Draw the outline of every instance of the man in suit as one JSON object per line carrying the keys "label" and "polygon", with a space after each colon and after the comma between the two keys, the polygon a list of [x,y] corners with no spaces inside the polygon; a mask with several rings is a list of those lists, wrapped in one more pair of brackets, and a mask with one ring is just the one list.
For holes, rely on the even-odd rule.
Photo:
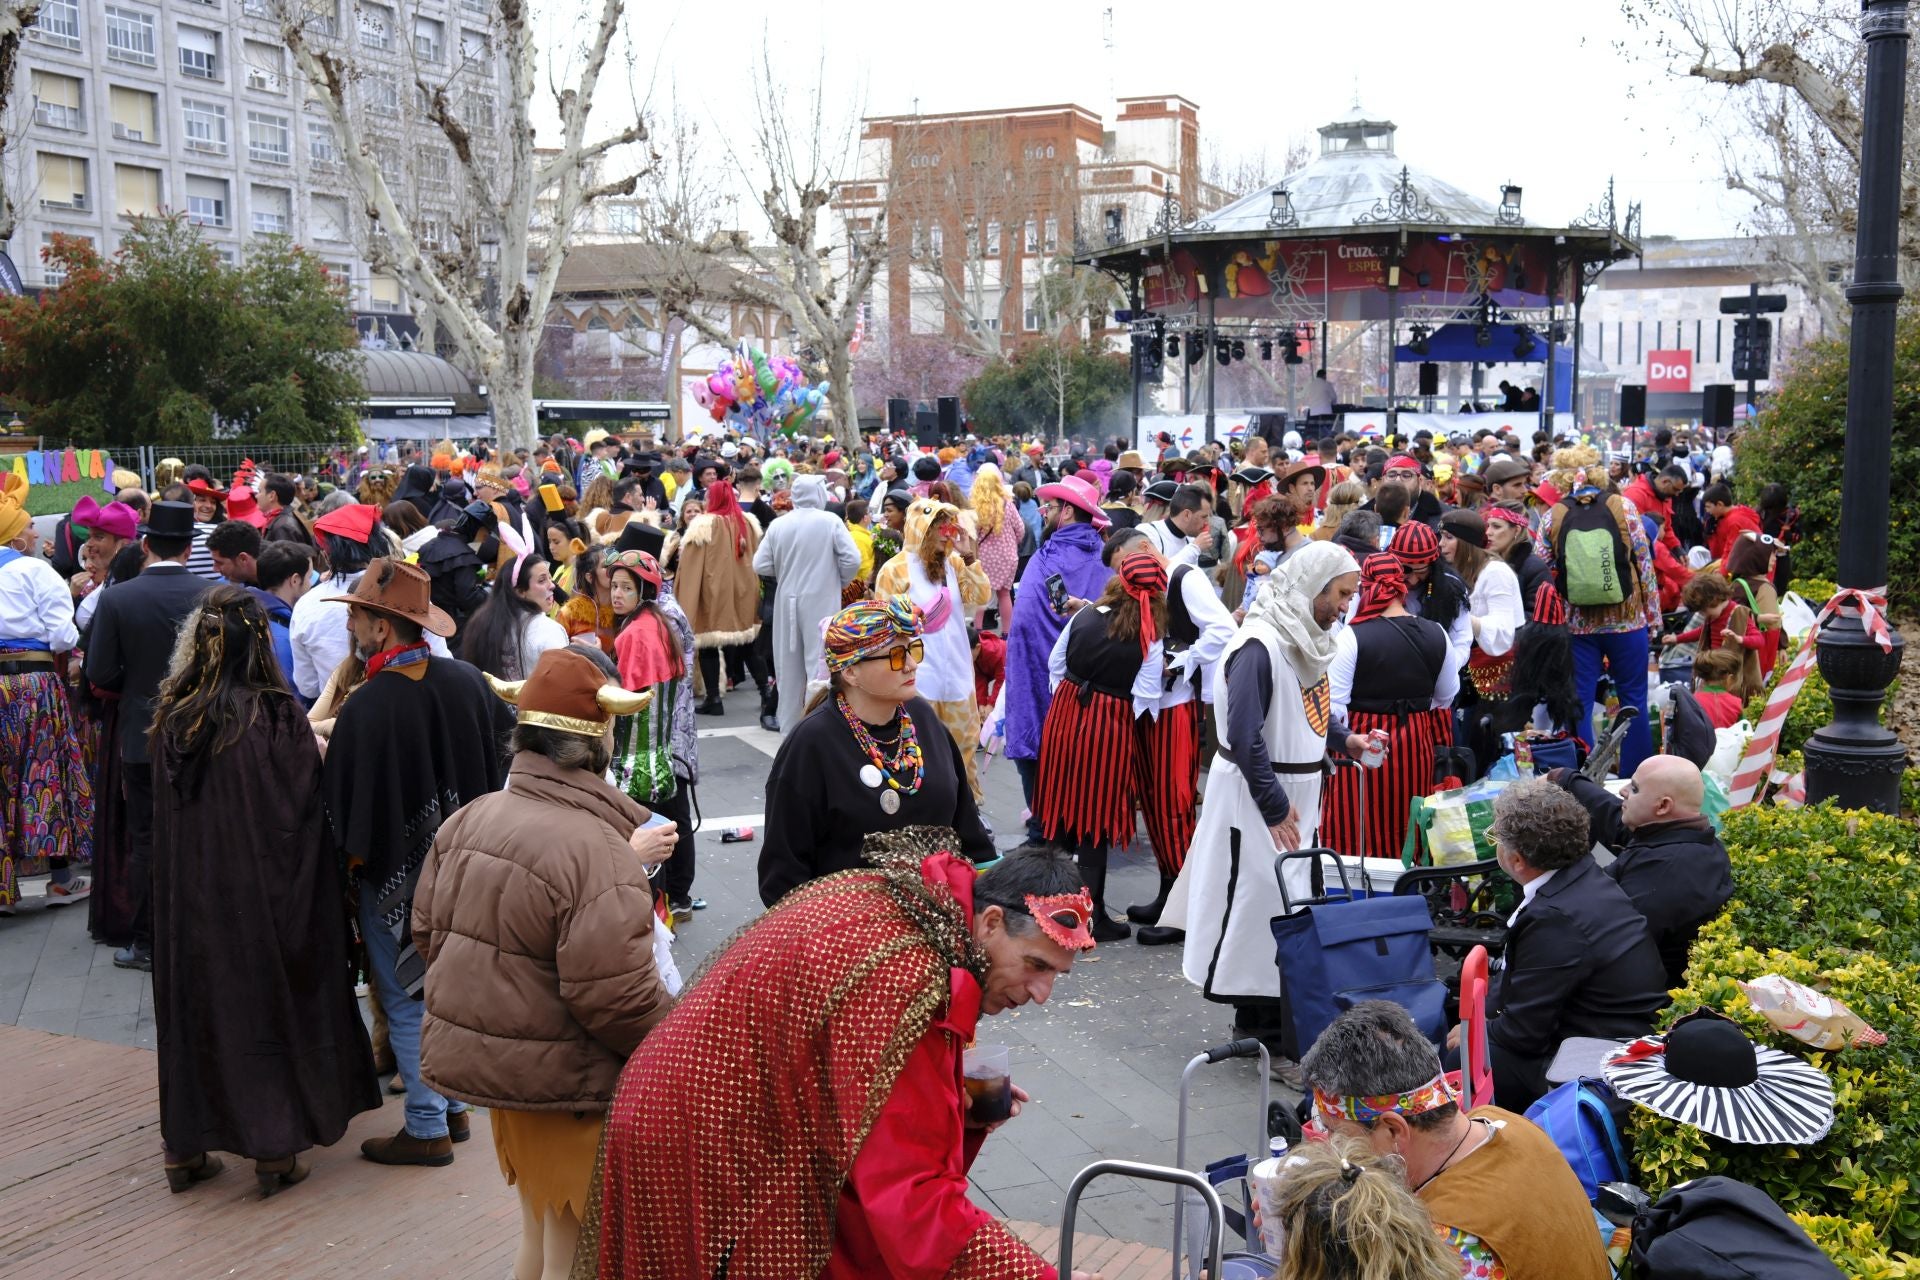
{"label": "man in suit", "polygon": [[178,628],[211,584],[185,567],[196,533],[194,504],[164,501],[152,503],[147,520],[137,528],[149,561],[143,573],[100,594],[86,642],[85,676],[92,685],[120,694],[119,741],[129,843],[128,873],[136,909],[133,941],[113,956],[116,966],[151,971],[153,930],[150,900],[153,808],[153,785],[148,743],[153,701],[171,662]]}
{"label": "man in suit", "polygon": [[1627,1039],[1651,1032],[1654,1016],[1668,1001],[1665,969],[1647,922],[1622,888],[1600,870],[1592,858],[1588,815],[1580,803],[1545,777],[1511,784],[1497,798],[1492,832],[1500,865],[1523,889],[1524,900],[1510,919],[1498,996],[1489,1008],[1489,1038],[1496,1104],[1522,1112],[1548,1090],[1545,1073],[1563,1040],[1573,1037]]}
{"label": "man in suit", "polygon": [[1682,986],[1690,947],[1701,926],[1719,914],[1734,892],[1729,855],[1702,811],[1705,784],[1698,766],[1676,755],[1655,755],[1642,762],[1619,797],[1574,770],[1556,769],[1549,776],[1588,811],[1593,838],[1616,856],[1603,872],[1619,885],[1647,921],[1664,964],[1669,988]]}

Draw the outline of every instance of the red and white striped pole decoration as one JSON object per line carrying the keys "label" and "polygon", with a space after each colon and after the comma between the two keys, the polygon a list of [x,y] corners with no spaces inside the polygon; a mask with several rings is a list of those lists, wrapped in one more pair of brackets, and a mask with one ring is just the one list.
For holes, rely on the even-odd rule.
{"label": "red and white striped pole decoration", "polygon": [[1842,588],[1824,605],[1769,699],[1764,713],[1730,782],[1729,807],[1738,808],[1758,800],[1766,785],[1784,782],[1787,775],[1773,768],[1784,723],[1800,690],[1817,661],[1817,638],[1825,621],[1836,614],[1860,616],[1864,630],[1886,651],[1891,651],[1891,636],[1882,612],[1886,606],[1886,587],[1867,590]]}

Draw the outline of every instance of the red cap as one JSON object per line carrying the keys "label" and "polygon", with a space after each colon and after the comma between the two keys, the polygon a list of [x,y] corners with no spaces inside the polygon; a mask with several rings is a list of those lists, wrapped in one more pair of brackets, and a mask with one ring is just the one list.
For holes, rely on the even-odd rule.
{"label": "red cap", "polygon": [[325,534],[342,536],[352,541],[364,544],[369,543],[372,531],[380,519],[380,508],[367,504],[352,504],[338,509],[319,518],[314,525],[316,531]]}

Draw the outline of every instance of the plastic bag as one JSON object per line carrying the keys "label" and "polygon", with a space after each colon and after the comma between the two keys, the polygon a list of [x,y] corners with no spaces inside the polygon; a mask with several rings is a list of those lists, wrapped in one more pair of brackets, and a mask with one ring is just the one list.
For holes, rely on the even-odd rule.
{"label": "plastic bag", "polygon": [[1844,1003],[1780,975],[1769,974],[1751,981],[1736,981],[1752,1007],[1774,1027],[1817,1050],[1830,1051],[1851,1047],[1879,1047],[1888,1039],[1852,1012]]}
{"label": "plastic bag", "polygon": [[1783,629],[1789,638],[1798,640],[1814,627],[1819,610],[1795,592],[1789,591],[1780,602],[1779,609]]}
{"label": "plastic bag", "polygon": [[1716,834],[1720,832],[1726,811],[1730,806],[1730,798],[1724,785],[1711,773],[1702,773],[1703,795],[1701,815],[1709,821]]}
{"label": "plastic bag", "polygon": [[1754,730],[1751,722],[1743,719],[1734,725],[1716,730],[1716,746],[1702,772],[1716,778],[1724,787],[1730,784],[1732,776],[1745,752]]}
{"label": "plastic bag", "polygon": [[1426,799],[1427,843],[1433,866],[1451,866],[1483,861],[1494,857],[1493,841],[1488,832],[1493,822],[1493,798],[1505,783],[1489,779],[1464,788],[1438,793]]}

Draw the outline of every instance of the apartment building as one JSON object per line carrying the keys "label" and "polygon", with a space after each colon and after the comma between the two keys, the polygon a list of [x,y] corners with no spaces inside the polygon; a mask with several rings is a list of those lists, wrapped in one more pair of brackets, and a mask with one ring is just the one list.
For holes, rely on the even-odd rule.
{"label": "apartment building", "polygon": [[1188,210],[1208,209],[1225,198],[1201,182],[1198,106],[1177,95],[1120,98],[1111,124],[1085,107],[1063,104],[951,113],[872,117],[864,120],[858,175],[837,190],[834,205],[856,250],[885,212],[886,258],[871,292],[869,326],[894,335],[940,333],[1009,351],[1041,336],[1053,320],[1039,288],[1042,276],[1080,243],[1120,243],[1143,236],[1170,197]]}
{"label": "apartment building", "polygon": [[[9,153],[9,180],[21,218],[8,248],[27,286],[56,286],[59,281],[40,252],[57,232],[82,237],[111,254],[138,216],[180,210],[228,262],[239,260],[255,237],[284,234],[313,251],[347,285],[355,311],[404,313],[408,304],[397,279],[370,269],[366,254],[373,231],[341,158],[340,145],[313,88],[295,69],[274,20],[282,0],[46,0],[22,47],[12,110],[32,113]],[[388,182],[428,248],[451,248],[456,237],[480,236],[486,220],[473,207],[438,127],[427,120],[417,79],[446,87],[489,165],[499,161],[505,74],[489,31],[489,0],[298,0],[317,39],[341,49],[355,65],[355,113],[369,131]]]}

